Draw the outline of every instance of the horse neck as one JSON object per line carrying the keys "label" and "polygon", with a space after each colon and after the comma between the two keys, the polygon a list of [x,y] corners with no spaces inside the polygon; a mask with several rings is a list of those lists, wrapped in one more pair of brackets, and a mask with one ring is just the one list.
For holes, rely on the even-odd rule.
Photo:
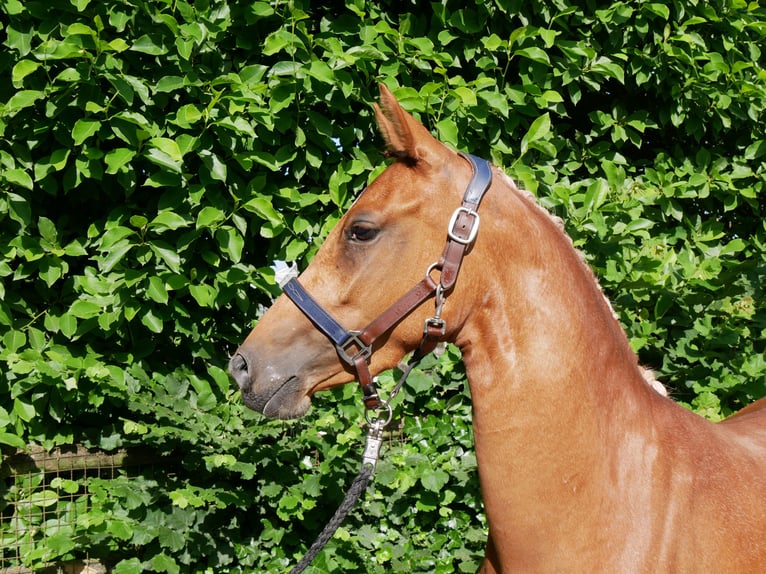
{"label": "horse neck", "polygon": [[[639,372],[636,357],[592,274],[566,236],[548,214],[514,189],[493,194],[482,214],[483,243],[467,259],[476,271],[470,270],[465,292],[473,292],[481,300],[473,300],[471,313],[456,341],[462,349],[472,395],[475,442],[487,507],[493,494],[507,496],[511,492],[522,498],[545,487],[547,481],[558,488],[567,474],[602,463],[607,444],[641,420],[642,403],[652,400]],[[502,506],[507,509],[512,500],[504,500]]]}

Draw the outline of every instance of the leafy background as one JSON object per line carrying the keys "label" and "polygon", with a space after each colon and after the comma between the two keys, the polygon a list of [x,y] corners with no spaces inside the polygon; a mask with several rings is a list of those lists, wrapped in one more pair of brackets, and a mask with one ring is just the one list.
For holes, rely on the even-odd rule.
{"label": "leafy background", "polygon": [[[79,444],[108,450],[142,444],[167,457],[167,467],[131,476],[54,485],[91,498],[75,520],[44,540],[30,523],[20,530],[32,549],[25,558],[26,567],[83,556],[110,558],[116,573],[284,571],[300,557],[334,509],[358,466],[361,412],[352,387],[319,398],[310,416],[298,423],[268,422],[243,408],[225,372],[227,358],[277,292],[272,261],[306,261],[352,199],[384,165],[370,107],[381,80],[448,145],[493,159],[558,216],[596,271],[643,363],[653,368],[677,400],[715,421],[766,393],[764,136],[766,7],[745,0],[594,2],[563,0],[419,3],[353,1],[324,8],[306,0],[264,2],[208,0],[0,0],[0,219],[0,439],[5,455],[30,443],[49,447]],[[471,445],[470,402],[457,352],[452,348],[417,371],[396,406],[402,427],[391,435],[372,490],[309,571],[474,572],[483,553],[484,525]],[[3,524],[3,541],[14,534]]]}

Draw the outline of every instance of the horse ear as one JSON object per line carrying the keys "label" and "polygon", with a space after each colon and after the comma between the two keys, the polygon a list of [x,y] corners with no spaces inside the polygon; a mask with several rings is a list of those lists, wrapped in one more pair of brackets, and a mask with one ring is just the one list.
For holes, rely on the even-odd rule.
{"label": "horse ear", "polygon": [[385,85],[380,84],[380,105],[374,104],[377,122],[389,150],[397,157],[414,161],[427,160],[430,151],[441,145],[428,131],[421,123],[403,109],[394,96]]}

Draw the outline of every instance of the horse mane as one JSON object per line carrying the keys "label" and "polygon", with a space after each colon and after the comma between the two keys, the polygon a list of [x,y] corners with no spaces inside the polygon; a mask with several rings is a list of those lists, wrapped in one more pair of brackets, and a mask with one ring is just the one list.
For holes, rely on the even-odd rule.
{"label": "horse mane", "polygon": [[[511,177],[501,169],[497,168],[502,180],[535,210],[553,223],[574,251],[592,279],[603,298],[614,320],[619,322],[619,318],[610,300],[605,293],[595,273],[589,264],[584,252],[576,247],[572,239],[566,231],[565,224],[563,218],[557,216],[541,205],[534,194],[530,191],[519,188]],[[653,370],[639,364],[638,367],[641,375],[645,382],[661,395],[668,396],[667,388],[656,377]]]}

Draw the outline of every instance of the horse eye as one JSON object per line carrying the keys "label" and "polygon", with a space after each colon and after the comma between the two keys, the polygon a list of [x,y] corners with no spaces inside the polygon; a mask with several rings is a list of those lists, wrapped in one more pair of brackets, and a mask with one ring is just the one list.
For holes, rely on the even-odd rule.
{"label": "horse eye", "polygon": [[379,231],[377,228],[356,224],[358,225],[353,225],[348,229],[347,234],[348,239],[357,242],[368,242],[373,240],[377,235]]}

